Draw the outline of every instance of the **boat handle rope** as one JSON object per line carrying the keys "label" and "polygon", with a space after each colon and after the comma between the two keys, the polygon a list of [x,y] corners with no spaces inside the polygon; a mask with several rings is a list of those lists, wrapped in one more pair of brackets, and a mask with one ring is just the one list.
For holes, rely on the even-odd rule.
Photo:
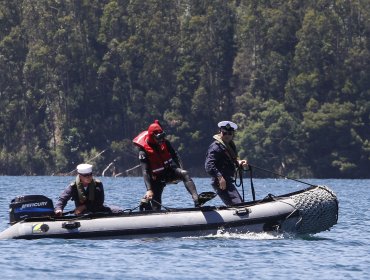
{"label": "boat handle rope", "polygon": [[[234,184],[235,182],[236,187],[241,187],[242,189],[242,201],[245,202],[245,196],[243,180],[242,167],[240,166],[239,165],[235,171],[234,180]],[[238,180],[239,178],[239,183],[238,183],[237,179]]]}
{"label": "boat handle rope", "polygon": [[[242,187],[242,201],[245,202],[245,196],[243,178],[243,171],[249,171],[250,182],[251,190],[253,201],[256,201],[255,191],[254,187],[253,180],[252,166],[248,165],[248,169],[244,169],[243,167],[239,165],[236,171],[235,179],[234,181],[236,186],[238,187]],[[239,176],[239,183],[237,183],[237,179]]]}

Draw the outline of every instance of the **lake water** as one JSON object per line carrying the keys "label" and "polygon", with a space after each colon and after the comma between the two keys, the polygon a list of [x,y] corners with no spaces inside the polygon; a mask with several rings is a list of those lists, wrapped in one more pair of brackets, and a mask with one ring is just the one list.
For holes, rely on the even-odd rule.
{"label": "lake water", "polygon": [[[274,236],[266,234],[254,234],[232,235],[227,233],[201,238],[192,237],[182,238],[151,238],[127,240],[75,240],[53,239],[31,240],[0,240],[0,274],[3,279],[167,279],[338,279],[370,279],[370,241],[369,237],[370,221],[369,205],[370,195],[370,180],[302,180],[312,184],[328,185],[339,197],[339,222],[329,231],[319,233],[308,237]],[[10,201],[17,195],[40,194],[50,197],[55,202],[58,196],[74,177],[17,177],[1,176],[0,181],[0,231],[8,227],[8,209]],[[100,178],[104,185],[107,205],[115,205],[131,209],[136,207],[145,191],[142,178],[115,178],[105,177]],[[270,194],[278,195],[299,190],[308,186],[295,181],[279,179],[254,179],[257,200]],[[192,201],[183,184],[179,184],[166,187],[163,197],[163,205],[170,207],[192,207]],[[211,190],[209,179],[194,178],[199,192]],[[222,205],[221,201],[217,197],[207,204]],[[247,179],[245,193],[248,200],[251,196]],[[69,202],[65,210],[71,210],[73,202]]]}

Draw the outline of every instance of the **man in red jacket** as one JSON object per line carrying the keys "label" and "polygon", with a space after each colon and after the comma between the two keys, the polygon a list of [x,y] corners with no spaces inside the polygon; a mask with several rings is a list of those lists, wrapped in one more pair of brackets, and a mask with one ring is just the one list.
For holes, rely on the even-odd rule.
{"label": "man in red jacket", "polygon": [[145,197],[146,199],[151,201],[151,208],[154,210],[160,210],[162,201],[161,197],[162,197],[163,190],[167,183],[179,180],[183,181],[186,188],[191,195],[194,202],[195,207],[199,207],[198,194],[194,183],[186,170],[182,169],[179,158],[169,141],[165,138],[166,134],[163,130],[157,119],[155,122],[150,125],[147,131],[144,131],[134,138],[133,143],[139,147],[139,159],[141,164],[144,180],[147,190]]}

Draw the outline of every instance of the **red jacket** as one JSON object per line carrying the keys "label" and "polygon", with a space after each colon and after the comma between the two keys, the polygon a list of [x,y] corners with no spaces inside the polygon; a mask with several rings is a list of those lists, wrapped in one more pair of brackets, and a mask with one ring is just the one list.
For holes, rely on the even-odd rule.
{"label": "red jacket", "polygon": [[133,143],[141,148],[143,148],[147,154],[152,174],[157,175],[163,172],[167,166],[171,164],[173,160],[168,148],[165,142],[158,146],[158,149],[153,149],[153,147],[147,143],[149,138],[148,131],[144,131],[133,139]]}

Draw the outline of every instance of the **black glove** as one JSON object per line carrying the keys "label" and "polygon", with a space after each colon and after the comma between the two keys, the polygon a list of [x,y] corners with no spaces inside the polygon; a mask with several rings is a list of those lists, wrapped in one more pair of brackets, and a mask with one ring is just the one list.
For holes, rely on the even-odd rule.
{"label": "black glove", "polygon": [[139,206],[140,211],[148,211],[152,210],[152,208],[151,204],[149,200],[145,198],[142,198]]}

